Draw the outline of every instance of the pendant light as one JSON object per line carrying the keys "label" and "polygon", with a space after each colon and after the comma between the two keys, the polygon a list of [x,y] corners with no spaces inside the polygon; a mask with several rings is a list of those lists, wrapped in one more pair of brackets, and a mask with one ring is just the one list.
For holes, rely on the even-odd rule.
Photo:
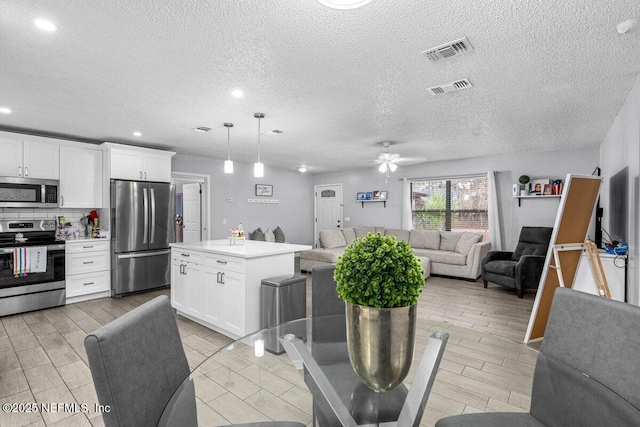
{"label": "pendant light", "polygon": [[224,163],[224,173],[227,174],[233,174],[233,161],[231,161],[230,156],[230,128],[234,126],[233,123],[224,123],[223,125],[227,128],[228,132],[228,158]]}
{"label": "pendant light", "polygon": [[254,178],[262,178],[264,175],[264,165],[260,161],[260,124],[261,119],[265,117],[264,113],[254,113],[254,117],[258,119],[258,154],[257,161],[254,165]]}

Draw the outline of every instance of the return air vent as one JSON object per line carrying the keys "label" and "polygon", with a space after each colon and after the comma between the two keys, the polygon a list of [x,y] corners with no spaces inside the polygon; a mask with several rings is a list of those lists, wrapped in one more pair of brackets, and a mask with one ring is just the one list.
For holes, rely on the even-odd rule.
{"label": "return air vent", "polygon": [[465,36],[464,38],[459,39],[424,51],[421,53],[433,62],[443,59],[447,59],[465,53],[473,51],[473,48]]}
{"label": "return air vent", "polygon": [[193,131],[198,132],[207,132],[211,130],[211,128],[209,127],[204,126],[200,126],[193,129]]}
{"label": "return air vent", "polygon": [[432,95],[441,95],[447,93],[461,90],[471,88],[472,86],[468,79],[459,80],[432,87],[428,89]]}

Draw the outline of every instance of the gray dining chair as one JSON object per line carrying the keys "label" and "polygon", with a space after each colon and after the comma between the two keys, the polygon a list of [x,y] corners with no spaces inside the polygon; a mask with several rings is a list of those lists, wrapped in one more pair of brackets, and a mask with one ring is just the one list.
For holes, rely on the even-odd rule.
{"label": "gray dining chair", "polygon": [[[164,409],[174,392],[189,375],[190,371],[178,330],[175,316],[167,296],[159,296],[127,313],[88,335],[84,342],[99,403],[110,408],[110,412],[103,412],[104,423],[107,427],[114,426],[157,426]],[[198,426],[195,417],[191,421],[185,420],[182,426]]]}
{"label": "gray dining chair", "polygon": [[440,419],[435,427],[578,426],[582,427],[619,426],[640,426],[640,365],[637,358],[640,352],[640,307],[565,288],[558,288],[555,293],[542,345],[536,363],[532,387],[530,411],[526,413],[483,413],[459,415]]}

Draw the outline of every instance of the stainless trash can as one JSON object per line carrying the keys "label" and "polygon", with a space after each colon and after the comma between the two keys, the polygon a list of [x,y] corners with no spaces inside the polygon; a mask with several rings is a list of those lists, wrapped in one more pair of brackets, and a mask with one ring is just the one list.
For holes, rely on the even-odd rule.
{"label": "stainless trash can", "polygon": [[[306,275],[289,274],[265,279],[261,280],[260,297],[260,325],[261,329],[272,327],[285,322],[306,317]],[[265,349],[275,354],[281,354],[284,350],[278,340],[278,332],[276,328],[265,341]]]}

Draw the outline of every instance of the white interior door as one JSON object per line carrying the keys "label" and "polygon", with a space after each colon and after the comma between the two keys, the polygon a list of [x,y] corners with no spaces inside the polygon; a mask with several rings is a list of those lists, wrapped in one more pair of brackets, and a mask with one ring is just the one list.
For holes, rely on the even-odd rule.
{"label": "white interior door", "polygon": [[201,241],[201,192],[200,183],[183,184],[183,216],[184,234],[183,239],[184,243],[191,242]]}
{"label": "white interior door", "polygon": [[319,231],[323,229],[332,228],[342,228],[342,184],[333,184],[331,185],[319,185],[315,187],[315,216],[316,220],[315,229],[315,243],[316,247],[320,247],[318,237]]}

